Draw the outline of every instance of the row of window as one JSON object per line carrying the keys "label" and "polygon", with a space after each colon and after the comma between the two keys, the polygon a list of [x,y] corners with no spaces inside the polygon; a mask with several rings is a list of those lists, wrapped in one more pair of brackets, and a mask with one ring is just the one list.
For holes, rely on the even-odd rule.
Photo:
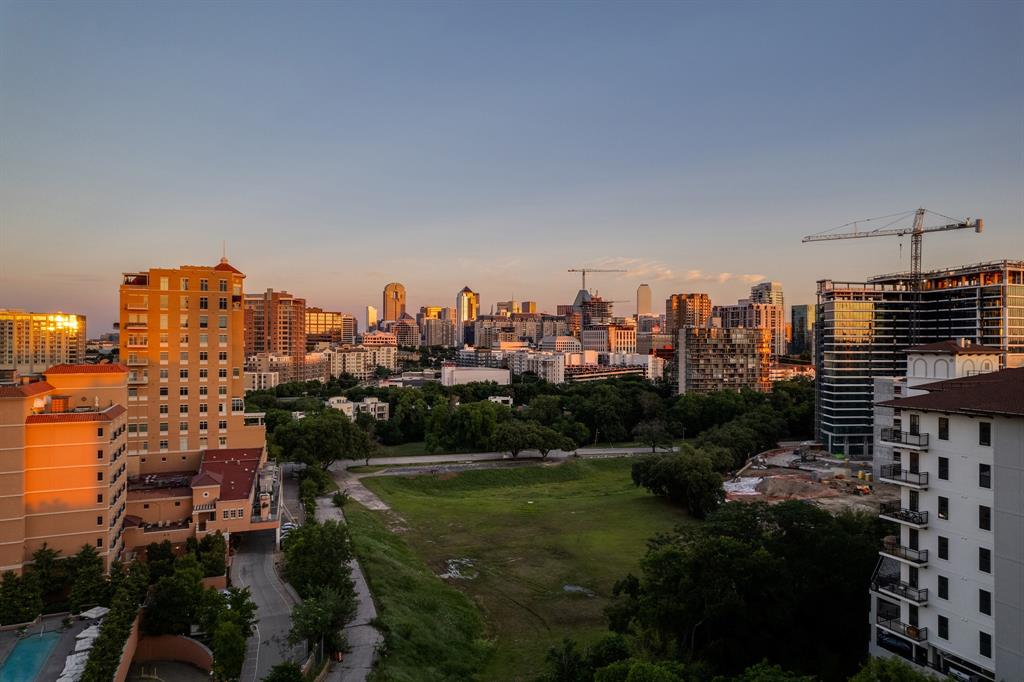
{"label": "row of window", "polygon": [[225,519],[244,518],[245,509],[229,509],[223,510],[223,514],[222,518]]}
{"label": "row of window", "polygon": [[[992,643],[991,634],[979,630],[979,654],[984,657],[988,658],[992,658]],[[938,636],[942,639],[949,640],[949,622],[946,616],[938,615]]]}
{"label": "row of window", "polygon": [[[978,468],[978,476],[977,481],[980,488],[991,489],[991,464],[979,463]],[[938,478],[941,480],[949,480],[949,458],[945,457],[938,457]]]}
{"label": "row of window", "polygon": [[[169,277],[163,276],[159,278],[159,289],[162,291],[168,291],[170,287]],[[187,292],[190,288],[190,280],[186,276],[179,279],[179,289]],[[217,279],[218,292],[228,292],[228,279]],[[209,291],[209,280],[205,278],[199,278],[199,291]]]}
{"label": "row of window", "polygon": [[[992,607],[991,592],[984,589],[978,589],[978,609],[981,614],[992,616]],[[938,595],[940,599],[949,600],[949,581],[947,577],[943,576],[938,576]]]}
{"label": "row of window", "polygon": [[[148,441],[142,441],[136,444],[136,448],[138,452],[148,452]],[[158,440],[158,446],[160,451],[165,451],[169,450],[169,440]],[[206,436],[201,436],[199,440],[199,449],[205,449],[209,446]],[[218,444],[221,449],[227,447],[227,436],[218,436]],[[179,449],[185,450],[189,448],[187,438],[182,437],[180,441]],[[141,461],[146,462],[145,457]],[[162,461],[166,461],[166,458],[162,458]]]}
{"label": "row of window", "polygon": [[[985,505],[978,505],[978,525],[979,529],[989,531],[991,530],[991,508]],[[947,521],[950,517],[950,511],[949,498],[944,496],[938,496],[938,517]]]}
{"label": "row of window", "polygon": [[[991,422],[978,422],[978,445],[991,446]],[[949,440],[949,429],[950,423],[948,417],[939,417],[938,422],[938,440]],[[912,414],[910,418],[911,433],[919,433],[919,416]]]}
{"label": "row of window", "polygon": [[[165,422],[161,422],[158,427],[162,436],[169,431],[169,423]],[[178,426],[178,431],[184,433],[189,430],[189,426],[188,422],[180,422]],[[226,430],[228,426],[227,420],[218,420],[218,430]],[[199,430],[204,431],[208,430],[208,422],[204,420],[199,422]]]}
{"label": "row of window", "polygon": [[[983,547],[979,547],[978,554],[978,570],[984,573],[991,573],[991,550]],[[948,537],[942,536],[938,536],[938,556],[940,559],[949,560],[949,541]]]}
{"label": "row of window", "polygon": [[[188,351],[181,351],[179,354],[179,361],[186,364],[189,360],[189,355]],[[218,362],[227,362],[228,358],[228,351],[218,351]],[[209,353],[206,351],[200,351],[198,356],[201,363],[209,360]],[[162,362],[169,362],[169,352],[161,351],[159,355],[159,360]]]}

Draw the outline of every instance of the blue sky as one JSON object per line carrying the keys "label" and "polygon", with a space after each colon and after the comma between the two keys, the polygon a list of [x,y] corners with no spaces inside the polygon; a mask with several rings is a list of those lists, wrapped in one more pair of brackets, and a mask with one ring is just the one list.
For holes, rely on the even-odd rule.
{"label": "blue sky", "polygon": [[1024,256],[1024,4],[1020,3],[197,3],[0,3],[0,306],[81,311],[99,332],[116,316],[116,291],[121,271],[189,263],[215,263],[225,239],[230,259],[248,275],[247,289],[286,288],[317,305],[360,313],[392,279],[406,283],[411,305],[451,304],[466,283],[483,294],[483,307],[512,296],[538,300],[546,310],[573,298],[579,279],[564,270],[581,265],[628,267],[625,275],[595,276],[590,283],[608,298],[630,299],[641,280],[651,284],[656,304],[675,291],[708,291],[716,302],[734,302],[760,277],[783,281],[789,303],[811,303],[817,278],[853,279],[906,267],[909,253],[894,238],[801,245],[801,236],[857,219],[925,206],[949,215],[986,217],[985,235],[957,231],[925,238],[925,267]]}

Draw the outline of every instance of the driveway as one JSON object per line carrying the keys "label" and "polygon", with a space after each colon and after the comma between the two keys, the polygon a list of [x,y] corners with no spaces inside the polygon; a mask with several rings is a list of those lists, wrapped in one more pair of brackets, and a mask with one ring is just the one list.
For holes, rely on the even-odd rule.
{"label": "driveway", "polygon": [[281,580],[275,568],[275,559],[280,555],[276,553],[274,531],[260,531],[246,534],[242,539],[231,566],[232,585],[239,587],[248,587],[257,606],[257,630],[248,640],[246,658],[240,678],[241,682],[247,682],[264,679],[275,664],[288,660],[301,663],[306,657],[305,643],[292,647],[287,642],[287,635],[291,626],[291,609],[299,600],[293,589]]}

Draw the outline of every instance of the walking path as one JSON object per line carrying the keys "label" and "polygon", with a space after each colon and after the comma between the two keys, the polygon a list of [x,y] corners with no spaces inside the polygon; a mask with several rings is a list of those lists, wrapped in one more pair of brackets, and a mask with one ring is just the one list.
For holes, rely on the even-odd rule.
{"label": "walking path", "polygon": [[[377,653],[377,648],[383,641],[383,636],[371,623],[377,616],[376,608],[364,574],[357,560],[353,558],[349,565],[355,588],[357,603],[357,613],[344,629],[350,649],[341,662],[333,663],[326,679],[332,682],[364,682],[372,669]],[[319,497],[317,501],[316,517],[319,521],[332,520],[345,521],[343,511],[334,505],[328,497]]]}

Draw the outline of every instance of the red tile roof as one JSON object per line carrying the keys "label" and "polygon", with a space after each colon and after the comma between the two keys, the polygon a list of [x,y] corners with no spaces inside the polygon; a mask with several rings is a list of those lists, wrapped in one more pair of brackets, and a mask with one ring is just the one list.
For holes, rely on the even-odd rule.
{"label": "red tile roof", "polygon": [[1002,351],[998,348],[974,344],[966,345],[961,345],[954,340],[947,340],[934,343],[915,346],[908,348],[908,352],[923,352],[940,353],[960,355],[1000,354]]}
{"label": "red tile roof", "polygon": [[128,373],[128,368],[124,364],[116,363],[111,364],[62,364],[51,367],[44,372],[45,375],[54,374],[88,374],[111,373]]}
{"label": "red tile roof", "polygon": [[214,268],[214,270],[223,271],[228,271],[239,274],[243,274],[243,273],[229,264],[226,258],[222,258],[220,262]]}
{"label": "red tile roof", "polygon": [[879,405],[903,409],[913,409],[974,415],[1024,416],[1024,367],[919,385],[913,388],[928,391],[927,394],[880,402]]}
{"label": "red tile roof", "polygon": [[205,486],[220,485],[222,481],[222,475],[209,471],[203,471],[191,479],[191,484],[192,488]]}
{"label": "red tile roof", "polygon": [[38,381],[32,383],[14,386],[0,386],[0,398],[25,398],[55,389],[52,385],[44,381]]}
{"label": "red tile roof", "polygon": [[262,448],[248,448],[246,449],[214,449],[204,451],[200,468],[200,477],[208,473],[220,477],[220,489],[219,500],[236,500],[247,499],[253,488],[257,471],[262,457]]}

